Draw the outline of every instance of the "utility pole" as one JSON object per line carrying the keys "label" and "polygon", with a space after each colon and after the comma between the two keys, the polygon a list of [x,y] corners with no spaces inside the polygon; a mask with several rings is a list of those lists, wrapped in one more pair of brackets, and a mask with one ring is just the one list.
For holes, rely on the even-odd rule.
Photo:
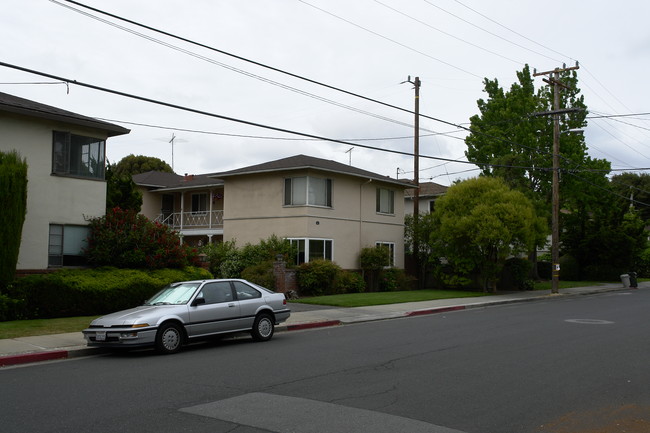
{"label": "utility pole", "polygon": [[552,180],[552,223],[551,246],[552,272],[552,285],[551,294],[559,294],[559,276],[560,272],[559,255],[559,241],[560,237],[559,218],[560,212],[559,189],[560,144],[560,126],[559,122],[561,114],[578,110],[576,109],[560,109],[560,92],[561,88],[570,89],[559,80],[561,72],[580,69],[576,61],[576,66],[572,67],[555,68],[555,70],[537,73],[535,70],[533,76],[549,75],[548,79],[542,79],[548,84],[553,86],[553,94],[554,98],[553,111],[544,113],[537,113],[540,115],[553,115],[553,123]]}
{"label": "utility pole", "polygon": [[420,284],[419,242],[417,235],[417,231],[419,220],[419,198],[420,194],[419,187],[419,108],[420,89],[421,83],[419,77],[415,77],[414,81],[411,81],[411,77],[409,76],[406,82],[413,84],[415,92],[415,106],[414,111],[415,115],[414,120],[414,177],[413,181],[414,185],[414,195],[413,199],[414,211],[413,210],[414,234],[413,242],[415,265],[418,278],[418,288]]}

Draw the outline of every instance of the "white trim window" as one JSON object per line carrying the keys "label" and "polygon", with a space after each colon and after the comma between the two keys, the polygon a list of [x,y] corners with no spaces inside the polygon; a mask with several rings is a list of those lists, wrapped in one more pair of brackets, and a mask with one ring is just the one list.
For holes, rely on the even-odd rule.
{"label": "white trim window", "polygon": [[301,176],[303,177],[284,178],[284,199],[283,204],[286,206],[302,206],[306,205],[311,206],[332,207],[332,179],[321,178],[310,176]]}
{"label": "white trim window", "polygon": [[376,188],[376,212],[381,214],[394,215],[394,191],[389,189],[383,188]]}
{"label": "white trim window", "polygon": [[333,240],[329,239],[292,238],[289,238],[291,245],[295,247],[297,251],[295,258],[295,262],[297,265],[318,259],[333,260]]}
{"label": "white trim window", "polygon": [[48,266],[52,267],[69,266],[77,266],[86,264],[86,259],[84,251],[88,245],[87,239],[90,233],[90,228],[87,226],[54,224],[49,224],[49,231],[48,254]]}
{"label": "white trim window", "polygon": [[378,247],[383,247],[387,248],[389,256],[389,262],[388,267],[394,267],[395,263],[395,243],[393,242],[383,242],[379,241],[374,244]]}
{"label": "white trim window", "polygon": [[104,179],[105,169],[105,141],[101,139],[72,134],[69,132],[53,131],[52,158],[52,173],[57,175],[95,179]]}

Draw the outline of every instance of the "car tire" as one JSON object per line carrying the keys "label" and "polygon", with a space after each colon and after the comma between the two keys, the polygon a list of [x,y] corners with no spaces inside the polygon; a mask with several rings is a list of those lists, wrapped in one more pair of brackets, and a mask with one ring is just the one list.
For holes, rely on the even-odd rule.
{"label": "car tire", "polygon": [[274,333],[274,322],[273,318],[270,314],[266,313],[262,313],[257,315],[255,319],[251,333],[254,340],[259,341],[267,341],[271,339]]}
{"label": "car tire", "polygon": [[181,349],[183,338],[183,332],[180,326],[175,323],[164,323],[159,329],[156,335],[155,344],[157,351],[163,354],[170,354],[177,353]]}

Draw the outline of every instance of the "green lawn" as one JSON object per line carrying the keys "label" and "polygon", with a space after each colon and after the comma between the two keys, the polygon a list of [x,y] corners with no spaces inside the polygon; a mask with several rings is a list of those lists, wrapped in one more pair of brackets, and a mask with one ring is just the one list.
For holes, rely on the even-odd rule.
{"label": "green lawn", "polygon": [[484,296],[489,295],[482,292],[439,290],[418,290],[416,291],[382,292],[360,293],[323,296],[306,298],[295,301],[302,303],[343,307],[355,307],[379,305],[432,300]]}
{"label": "green lawn", "polygon": [[78,332],[86,328],[89,324],[96,316],[85,316],[83,317],[76,317],[48,319],[23,320],[0,322],[0,339],[34,336]]}

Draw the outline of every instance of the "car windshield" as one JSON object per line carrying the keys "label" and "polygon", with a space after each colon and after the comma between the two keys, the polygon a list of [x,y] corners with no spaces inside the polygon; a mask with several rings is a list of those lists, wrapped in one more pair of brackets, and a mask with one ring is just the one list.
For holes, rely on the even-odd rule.
{"label": "car windshield", "polygon": [[167,286],[151,298],[145,302],[145,305],[178,305],[187,303],[200,284],[201,283],[180,283]]}

